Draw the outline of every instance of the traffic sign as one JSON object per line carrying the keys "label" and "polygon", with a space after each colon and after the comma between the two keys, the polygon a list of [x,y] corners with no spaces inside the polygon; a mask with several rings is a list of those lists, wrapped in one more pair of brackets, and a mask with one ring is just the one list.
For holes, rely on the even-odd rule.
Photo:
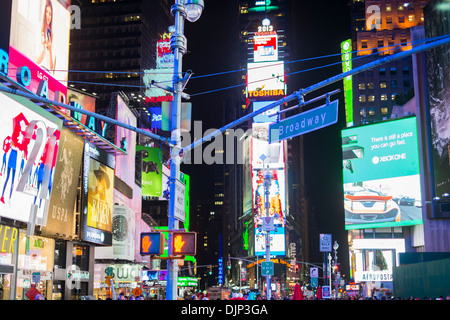
{"label": "traffic sign", "polygon": [[294,116],[285,119],[279,122],[271,123],[269,126],[269,144],[297,136],[329,126],[337,122],[338,118],[338,100],[334,100],[328,104],[306,111]]}
{"label": "traffic sign", "polygon": [[261,274],[264,276],[270,276],[274,274],[274,265],[273,261],[265,261],[261,263]]}
{"label": "traffic sign", "polygon": [[327,299],[329,299],[331,296],[330,286],[323,286],[322,289],[322,298]]}
{"label": "traffic sign", "polygon": [[196,255],[197,236],[196,232],[173,232],[172,235],[172,242],[173,254],[188,255]]}
{"label": "traffic sign", "polygon": [[140,244],[140,254],[143,255],[159,255],[163,253],[164,251],[164,234],[160,232],[149,232],[145,233],[141,233]]}

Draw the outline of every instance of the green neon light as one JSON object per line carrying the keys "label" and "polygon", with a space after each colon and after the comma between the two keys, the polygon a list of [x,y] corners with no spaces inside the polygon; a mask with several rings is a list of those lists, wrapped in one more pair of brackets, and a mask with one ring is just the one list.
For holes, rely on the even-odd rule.
{"label": "green neon light", "polygon": [[[353,126],[353,91],[352,76],[348,76],[343,80],[344,86],[345,107],[346,113],[346,120],[347,126]],[[342,62],[342,68],[343,72],[346,72],[352,70],[352,45],[351,39],[346,40],[341,43]]]}
{"label": "green neon light", "polygon": [[251,11],[260,12],[267,11],[278,10],[280,8],[277,6],[255,6],[257,7],[249,8],[248,11]]}

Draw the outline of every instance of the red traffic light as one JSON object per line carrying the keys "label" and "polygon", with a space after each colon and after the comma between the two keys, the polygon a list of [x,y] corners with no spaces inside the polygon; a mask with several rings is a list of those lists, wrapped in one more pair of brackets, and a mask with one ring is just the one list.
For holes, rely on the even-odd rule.
{"label": "red traffic light", "polygon": [[178,255],[196,255],[197,236],[196,232],[172,232],[172,242],[173,254]]}
{"label": "red traffic light", "polygon": [[163,233],[159,232],[149,232],[147,233],[141,233],[140,242],[140,254],[143,255],[159,255],[163,254],[164,250],[164,237]]}

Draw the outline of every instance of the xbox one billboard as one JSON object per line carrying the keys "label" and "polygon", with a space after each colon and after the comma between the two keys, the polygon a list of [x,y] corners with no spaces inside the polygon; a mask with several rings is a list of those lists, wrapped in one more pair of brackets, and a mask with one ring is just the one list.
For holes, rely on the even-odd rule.
{"label": "xbox one billboard", "polygon": [[345,220],[346,229],[358,229],[422,224],[422,205],[420,179],[417,126],[415,116],[345,129],[341,131],[342,141],[344,198]]}

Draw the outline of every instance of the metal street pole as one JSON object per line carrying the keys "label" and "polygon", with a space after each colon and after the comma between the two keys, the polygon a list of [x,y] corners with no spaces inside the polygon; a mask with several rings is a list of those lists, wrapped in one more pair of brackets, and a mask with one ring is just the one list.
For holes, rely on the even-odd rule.
{"label": "metal street pole", "polygon": [[[178,220],[175,218],[176,182],[180,175],[180,157],[179,153],[181,149],[180,127],[181,123],[181,93],[183,89],[182,82],[182,57],[186,51],[186,39],[184,35],[184,21],[187,13],[184,4],[184,0],[176,0],[176,4],[172,6],[171,11],[175,18],[175,32],[171,38],[170,46],[174,56],[173,89],[173,98],[172,111],[176,120],[175,127],[171,134],[171,140],[175,145],[171,147],[170,168],[170,191],[168,221],[168,229],[173,230],[178,229],[179,225]],[[177,290],[178,284],[178,260],[169,258],[167,268],[167,277],[166,300],[177,300],[178,296]],[[169,256],[173,256],[172,235],[169,231],[168,238],[168,252]]]}
{"label": "metal street pole", "polygon": [[[270,203],[269,195],[270,193],[269,187],[270,187],[271,180],[271,176],[269,171],[268,168],[264,178],[265,196],[265,207],[266,211],[265,213],[266,217],[269,217]],[[266,262],[270,262],[270,230],[267,230],[266,233],[265,246],[266,244]],[[267,275],[267,281],[266,279],[267,285],[267,300],[271,300],[271,275]]]}
{"label": "metal street pole", "polygon": [[[184,25],[185,19],[191,22],[195,22],[200,16],[204,7],[203,0],[176,0],[175,4],[171,8],[171,12],[175,19],[175,31],[170,40],[170,47],[174,57],[173,86],[173,101],[172,106],[173,120],[175,117],[175,123],[171,135],[172,144],[170,154],[170,179],[169,177],[170,190],[168,224],[168,230],[174,230],[179,228],[179,223],[175,216],[176,186],[176,181],[180,176],[180,166],[182,158],[180,153],[182,152],[181,139],[181,97],[189,98],[189,96],[183,93],[184,86],[192,73],[188,73],[188,78],[182,78],[182,58],[187,50],[187,41],[184,35]],[[177,290],[178,284],[178,259],[168,259],[167,274],[166,300],[178,300]],[[172,233],[169,231],[168,252],[170,258],[174,253],[172,245]]]}

